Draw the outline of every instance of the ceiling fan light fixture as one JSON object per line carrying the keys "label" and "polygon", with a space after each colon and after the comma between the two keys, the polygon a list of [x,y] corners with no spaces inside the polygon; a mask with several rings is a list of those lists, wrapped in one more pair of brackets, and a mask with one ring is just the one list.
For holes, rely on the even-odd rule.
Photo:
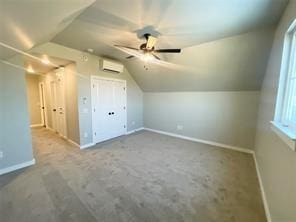
{"label": "ceiling fan light fixture", "polygon": [[145,62],[149,62],[153,60],[154,58],[152,54],[150,53],[147,53],[143,54],[140,58],[141,60]]}

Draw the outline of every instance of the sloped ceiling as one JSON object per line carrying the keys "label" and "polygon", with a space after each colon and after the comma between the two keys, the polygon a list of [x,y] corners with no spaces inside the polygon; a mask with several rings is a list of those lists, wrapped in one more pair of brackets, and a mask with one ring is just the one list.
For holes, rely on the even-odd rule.
{"label": "sloped ceiling", "polygon": [[[216,90],[256,90],[260,89],[273,36],[273,29],[267,29],[276,25],[287,2],[286,0],[229,0],[225,1],[219,0],[161,0],[157,1],[147,0],[98,0],[88,8],[70,25],[53,39],[53,42],[81,50],[92,48],[97,55],[111,57],[121,60],[126,66],[137,82],[144,91],[181,91]],[[138,59],[126,60],[126,54],[111,46],[119,44],[137,47],[145,41],[140,38],[146,31],[158,37],[157,48],[178,47],[182,48],[182,53],[175,55],[162,55],[161,58],[166,61],[184,65],[185,69],[167,68],[152,64],[145,64]],[[253,34],[240,35],[251,31]]]}
{"label": "sloped ceiling", "polygon": [[[87,7],[95,1],[93,0],[75,0],[73,1],[65,0],[0,0],[0,41],[15,48],[26,51],[36,45],[50,41],[56,34],[64,29],[68,25]],[[8,58],[16,53],[13,50],[0,46],[0,59]]]}
{"label": "sloped ceiling", "polygon": [[[35,74],[46,74],[50,71],[54,69],[55,68],[51,65],[46,65],[35,59],[28,57],[24,57],[24,65],[26,68],[30,66],[33,68]],[[50,58],[50,62],[56,66],[66,66],[71,63],[73,63],[73,61],[55,57],[51,56]],[[32,55],[41,59],[42,59],[42,55],[35,53],[31,53],[31,55]]]}
{"label": "sloped ceiling", "polygon": [[[124,63],[139,85],[145,91],[174,91],[225,90],[256,90],[260,88],[273,35],[273,29],[278,22],[288,0],[146,0],[98,0],[94,2],[90,0],[78,0],[72,1],[64,0],[56,1],[44,0],[36,1],[32,0],[16,1],[1,0],[1,24],[0,40],[25,51],[34,45],[50,40],[59,44],[83,51],[89,48],[94,49],[94,54],[117,59]],[[168,68],[152,64],[145,64],[138,59],[126,60],[127,55],[113,47],[114,43],[136,47],[145,41],[141,37],[146,31],[158,37],[157,48],[182,48],[182,53],[175,55],[160,55],[163,60],[176,64],[182,64],[177,69],[173,67]],[[10,53],[0,47],[0,58],[6,56]]]}

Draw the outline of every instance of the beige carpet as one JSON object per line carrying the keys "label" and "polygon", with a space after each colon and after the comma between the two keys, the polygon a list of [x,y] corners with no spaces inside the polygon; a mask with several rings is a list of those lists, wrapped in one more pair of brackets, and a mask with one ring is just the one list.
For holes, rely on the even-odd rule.
{"label": "beige carpet", "polygon": [[145,131],[122,137],[97,145],[91,149],[80,150],[57,136],[53,133],[44,129],[34,129],[33,134],[33,140],[35,156],[37,164],[29,168],[5,175],[0,176],[0,221],[6,222],[65,221],[90,222],[94,221],[107,222],[158,222],[262,222],[266,220],[254,163],[251,155],[183,140]]}

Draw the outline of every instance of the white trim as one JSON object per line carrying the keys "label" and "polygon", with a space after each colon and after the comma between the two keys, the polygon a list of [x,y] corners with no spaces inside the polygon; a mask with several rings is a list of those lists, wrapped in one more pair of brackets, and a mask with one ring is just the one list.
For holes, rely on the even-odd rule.
{"label": "white trim", "polygon": [[293,151],[296,151],[296,135],[289,127],[285,126],[282,124],[274,121],[270,121],[271,125],[272,132],[273,130],[281,140],[282,139]]}
{"label": "white trim", "polygon": [[202,143],[214,146],[221,148],[224,148],[233,150],[246,153],[253,154],[254,152],[253,150],[246,148],[239,147],[225,144],[209,141],[196,138],[185,136],[177,134],[167,132],[144,127],[144,130],[152,131],[153,132],[162,134],[166,135],[183,139],[196,142]]}
{"label": "white trim", "polygon": [[33,160],[22,163],[18,164],[2,169],[0,169],[0,175],[2,175],[16,170],[30,166],[35,164],[36,160],[35,162],[35,159],[31,159]]}
{"label": "white trim", "polygon": [[112,81],[116,81],[126,83],[126,80],[115,78],[102,77],[97,75],[91,75],[91,81],[94,79],[107,80]]}
{"label": "white trim", "polygon": [[129,135],[136,132],[143,130],[144,130],[144,127],[141,127],[127,132],[126,133],[125,135]]}
{"label": "white trim", "polygon": [[89,144],[81,145],[80,148],[81,150],[84,149],[91,147],[95,145],[95,143],[87,143]]}
{"label": "white trim", "polygon": [[44,125],[42,124],[34,124],[30,125],[30,128],[41,127]]}
{"label": "white trim", "polygon": [[73,140],[66,138],[65,138],[68,142],[77,147],[80,148],[80,145],[73,141]]}
{"label": "white trim", "polygon": [[258,176],[259,184],[261,192],[261,194],[264,206],[265,212],[267,219],[268,222],[272,222],[271,216],[268,203],[267,201],[266,194],[264,189],[263,182],[260,172],[259,167],[256,156],[255,152],[254,151],[253,156],[256,168],[257,176]]}
{"label": "white trim", "polygon": [[277,93],[275,111],[273,120],[277,123],[281,123],[283,124],[290,125],[290,127],[295,128],[295,124],[290,119],[288,114],[291,92],[290,93],[291,85],[290,78],[292,74],[292,69],[294,69],[296,64],[293,64],[294,59],[296,52],[296,21],[295,19],[286,32],[284,38],[284,42],[281,61],[281,66]]}
{"label": "white trim", "polygon": [[143,129],[149,131],[166,135],[183,139],[187,140],[206,144],[216,146],[216,147],[229,149],[245,153],[247,153],[252,155],[255,163],[256,171],[258,177],[260,190],[261,190],[261,194],[265,211],[266,216],[268,222],[272,222],[269,207],[267,200],[266,195],[264,188],[263,183],[260,172],[256,157],[255,151],[251,150],[251,149],[233,146],[205,140],[184,136],[177,134],[167,132],[144,127]]}
{"label": "white trim", "polygon": [[46,130],[47,129],[55,133],[56,133],[56,131],[50,127],[48,126],[46,126]]}
{"label": "white trim", "polygon": [[[42,80],[41,83],[40,81],[38,85],[39,87],[39,93],[40,107],[41,119],[42,125],[43,123],[46,127],[48,123],[47,111],[46,106],[46,101],[45,88],[45,84]],[[42,108],[42,104],[44,108],[43,110]],[[42,96],[43,94],[43,98]]]}

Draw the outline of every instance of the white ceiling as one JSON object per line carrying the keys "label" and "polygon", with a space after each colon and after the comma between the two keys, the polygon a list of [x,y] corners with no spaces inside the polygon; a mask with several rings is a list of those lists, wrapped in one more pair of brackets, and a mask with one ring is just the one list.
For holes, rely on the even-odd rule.
{"label": "white ceiling", "polygon": [[[0,41],[13,47],[22,50],[28,50],[34,46],[51,40],[55,35],[61,31],[68,25],[87,7],[95,0],[19,0],[0,0]],[[0,59],[6,58],[16,53],[9,49],[0,46]]]}
{"label": "white ceiling", "polygon": [[105,45],[126,44],[136,47],[143,41],[138,38],[147,31],[159,37],[157,47],[179,47],[183,48],[251,31],[260,28],[271,26],[276,24],[286,4],[287,0],[186,0],[160,0],[156,1],[150,0],[98,0],[88,8],[70,25],[52,40],[55,42],[82,50],[89,48],[94,48],[96,53],[100,55],[107,54],[120,58],[121,54],[114,55],[115,50]]}
{"label": "white ceiling", "polygon": [[[288,0],[136,0],[97,0],[93,4],[93,0],[25,0],[21,1],[13,0],[0,0],[0,40],[17,48],[27,50],[36,45],[50,40],[56,43],[83,51],[88,48],[92,48],[97,55],[118,59],[125,63],[130,72],[144,91],[177,91],[200,90],[248,90],[259,89],[265,67],[255,64],[257,60],[248,59],[256,51],[253,46],[262,46],[262,52],[255,56],[264,65],[269,52],[269,48],[272,40],[272,31],[262,32],[270,34],[255,34],[255,40],[252,36],[240,37],[224,41],[224,38],[276,26]],[[185,71],[168,69],[154,65],[149,65],[149,71],[144,70],[142,61],[135,59],[128,61],[124,58],[128,55],[113,47],[114,43],[137,47],[145,41],[140,38],[146,31],[158,37],[156,48],[182,48],[182,53],[177,55],[164,55],[161,59],[179,64],[185,64],[195,69],[186,75],[181,75]],[[243,64],[244,68],[233,68],[231,62],[222,59],[223,72],[218,72],[210,66],[215,56],[215,49],[211,46],[216,44],[225,51],[220,56],[230,56],[234,53],[243,53],[247,51],[249,57],[240,57],[249,61]],[[197,66],[196,59],[203,60],[206,52],[214,57],[205,56],[208,60],[207,71]],[[6,50],[0,46],[0,58],[12,55],[11,50]],[[225,75],[227,84],[217,85],[216,78]],[[248,45],[241,47],[242,42],[238,43],[240,40],[250,42],[253,51],[248,50]],[[234,52],[231,41],[235,41],[235,46],[243,50]],[[249,72],[245,71],[247,66],[252,66]],[[207,77],[201,78],[197,77],[207,73]],[[214,42],[208,46],[207,42]],[[252,67],[258,67],[256,70]]]}
{"label": "white ceiling", "polygon": [[[225,41],[221,39],[271,27],[276,26],[288,0],[164,0],[153,1],[149,0],[98,0],[88,8],[71,24],[54,38],[53,42],[81,50],[93,48],[95,54],[118,59],[124,62],[126,66],[137,82],[144,91],[173,91],[218,90],[256,90],[260,89],[262,79],[265,72],[265,68],[273,35],[272,31],[268,31],[268,35],[259,33],[256,37],[237,37],[238,40],[249,42],[251,47],[234,39],[235,48],[233,48],[231,40]],[[126,60],[127,55],[112,46],[118,44],[137,47],[145,41],[140,38],[146,31],[158,37],[156,48],[182,48],[182,53],[177,55],[160,55],[163,60],[188,66],[194,71],[186,72],[182,69],[174,70],[165,68],[154,65],[148,64],[149,70],[143,69],[144,63],[138,59]],[[235,53],[240,56],[238,65],[232,63],[223,57],[231,57]],[[219,40],[217,44],[225,53],[216,51],[211,45],[202,45],[205,43]],[[214,60],[217,53],[222,57],[222,68],[218,69]],[[200,68],[204,55],[208,60],[206,67]],[[223,81],[217,82],[217,78],[223,77]],[[256,61],[260,61],[262,65],[258,65]],[[261,53],[256,53],[259,48]],[[205,55],[210,53],[212,57]]]}
{"label": "white ceiling", "polygon": [[71,63],[73,63],[73,61],[68,60],[60,58],[52,57],[47,57],[50,62],[50,64],[44,64],[41,62],[40,62],[43,58],[44,55],[37,54],[33,53],[35,54],[30,54],[33,55],[35,57],[41,59],[39,60],[30,57],[24,56],[23,61],[24,59],[24,68],[32,67],[34,71],[34,73],[41,74],[45,74],[54,69],[61,66],[66,66]]}

